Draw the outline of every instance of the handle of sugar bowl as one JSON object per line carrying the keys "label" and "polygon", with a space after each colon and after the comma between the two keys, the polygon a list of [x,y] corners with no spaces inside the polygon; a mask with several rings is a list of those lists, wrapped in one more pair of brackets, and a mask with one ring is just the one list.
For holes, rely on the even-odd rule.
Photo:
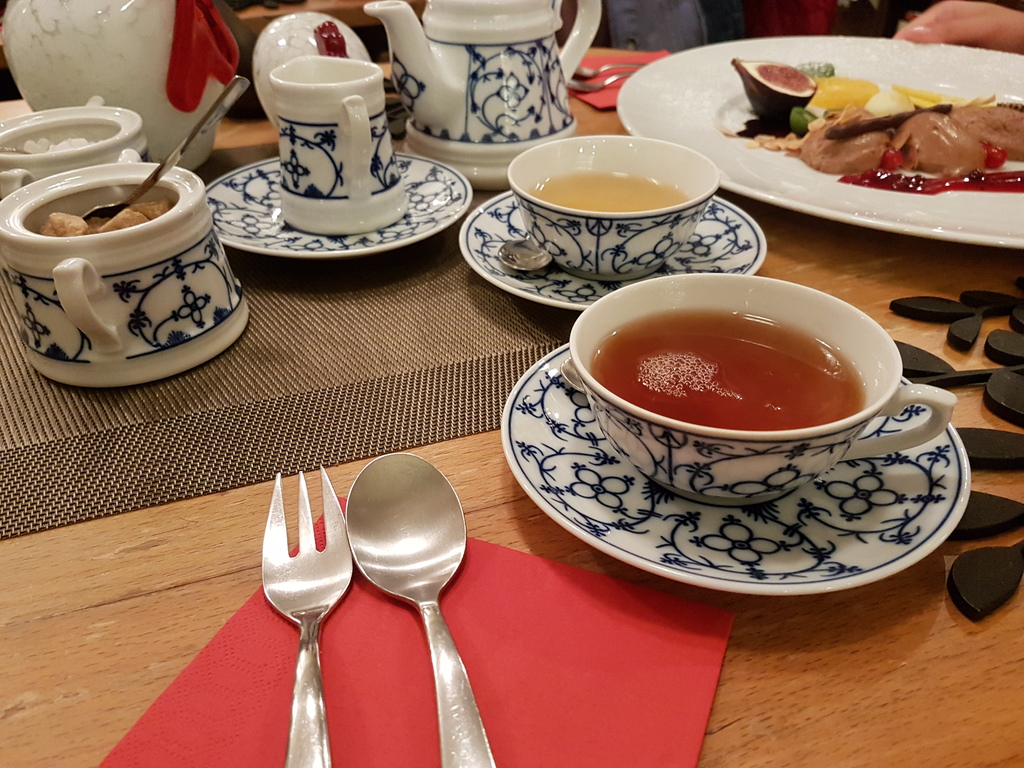
{"label": "handle of sugar bowl", "polygon": [[924,421],[908,429],[893,433],[861,438],[855,441],[842,460],[848,460],[876,456],[881,456],[909,449],[923,444],[936,437],[946,429],[952,417],[957,398],[954,393],[933,386],[916,384],[899,386],[894,395],[878,415],[892,417],[900,415],[908,406],[927,406],[930,412]]}
{"label": "handle of sugar bowl", "polygon": [[95,350],[102,353],[116,353],[122,349],[123,345],[115,326],[102,320],[96,310],[96,299],[107,293],[105,284],[93,265],[86,259],[76,257],[63,260],[54,268],[52,273],[58,298],[64,311],[73,324],[89,338]]}

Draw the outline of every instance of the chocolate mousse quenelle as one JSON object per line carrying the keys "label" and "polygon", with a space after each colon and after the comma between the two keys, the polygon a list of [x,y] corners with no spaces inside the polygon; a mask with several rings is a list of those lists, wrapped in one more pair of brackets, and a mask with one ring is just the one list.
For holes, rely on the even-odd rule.
{"label": "chocolate mousse quenelle", "polygon": [[799,158],[816,170],[837,174],[857,174],[879,168],[890,170],[900,168],[945,176],[963,175],[972,171],[997,168],[1006,160],[1024,160],[1024,112],[1008,106],[962,106],[940,105],[930,110],[917,110],[875,119],[868,112],[849,110],[812,124],[798,151]]}

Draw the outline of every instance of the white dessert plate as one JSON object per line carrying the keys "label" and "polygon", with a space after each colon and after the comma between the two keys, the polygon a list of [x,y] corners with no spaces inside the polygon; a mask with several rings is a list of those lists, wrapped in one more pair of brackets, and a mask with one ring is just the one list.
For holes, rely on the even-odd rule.
{"label": "white dessert plate", "polygon": [[[644,478],[612,448],[596,423],[586,396],[563,383],[558,365],[569,356],[565,345],[539,361],[515,385],[506,403],[501,422],[503,449],[513,474],[527,493],[554,521],[586,543],[619,560],[670,579],[712,589],[748,594],[791,595],[838,591],[878,581],[911,566],[935,550],[955,528],[966,508],[970,487],[970,471],[962,443],[953,428],[914,450],[889,456],[842,462],[812,483],[770,503],[740,507],[717,507],[683,499]],[[904,430],[923,415],[906,412],[899,417],[875,420],[873,430]]]}
{"label": "white dessert plate", "polygon": [[283,219],[279,202],[280,168],[278,158],[251,163],[227,174],[208,185],[207,196],[216,231],[223,244],[245,251],[301,259],[334,259],[356,257],[392,250],[424,239],[445,229],[455,223],[470,206],[472,191],[468,180],[456,170],[435,161],[409,155],[396,154],[405,183],[408,211],[402,219],[376,231],[351,235],[316,235],[291,228]]}
{"label": "white dessert plate", "polygon": [[[812,37],[762,38],[716,44],[683,51],[645,66],[627,80],[618,97],[618,115],[630,134],[677,142],[705,154],[721,168],[722,188],[802,213],[865,227],[949,241],[1013,248],[1024,248],[1024,229],[1019,224],[1024,194],[965,191],[925,195],[866,188],[840,183],[835,175],[820,173],[784,153],[746,148],[744,139],[726,137],[718,127],[738,132],[753,115],[739,77],[729,62],[733,59],[778,61],[796,66],[810,62],[831,62],[839,75],[870,80],[884,86],[896,84],[954,96],[975,97],[994,95],[1001,101],[1024,102],[1024,57],[1014,54],[948,45],[923,45],[883,38]],[[1002,170],[1024,170],[1024,162],[1007,163]]]}
{"label": "white dessert plate", "polygon": [[[512,192],[505,192],[484,203],[468,215],[460,230],[459,243],[464,258],[479,275],[502,290],[542,304],[581,311],[598,299],[627,283],[592,280],[571,275],[554,265],[536,272],[518,272],[502,267],[497,254],[502,243],[527,236]],[[694,234],[681,252],[670,258],[660,270],[639,280],[645,280],[664,275],[697,272],[716,272],[742,274],[755,274],[766,259],[767,247],[765,236],[755,221],[739,207],[715,196],[709,202]]]}

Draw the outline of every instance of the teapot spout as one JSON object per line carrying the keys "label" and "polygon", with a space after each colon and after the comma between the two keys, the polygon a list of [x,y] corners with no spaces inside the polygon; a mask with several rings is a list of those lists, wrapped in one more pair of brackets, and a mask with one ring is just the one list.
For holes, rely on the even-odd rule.
{"label": "teapot spout", "polygon": [[428,125],[445,122],[451,107],[450,97],[456,90],[447,82],[432,50],[419,20],[409,4],[401,0],[379,0],[367,4],[363,9],[366,14],[379,19],[384,25],[388,40],[392,67],[392,80],[395,88],[407,109],[412,113],[415,122],[421,125]]}

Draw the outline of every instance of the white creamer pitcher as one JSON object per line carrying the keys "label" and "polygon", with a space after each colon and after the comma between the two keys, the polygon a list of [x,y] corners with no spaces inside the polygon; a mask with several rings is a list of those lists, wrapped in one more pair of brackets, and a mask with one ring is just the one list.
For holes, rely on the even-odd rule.
{"label": "white creamer pitcher", "polygon": [[539,143],[573,135],[576,125],[570,110],[566,83],[595,37],[601,18],[601,0],[582,0],[564,48],[560,52],[554,34],[561,27],[560,0],[427,0],[421,25],[410,5],[402,0],[383,0],[365,5],[364,12],[383,21],[390,42],[393,84],[412,116],[407,125],[407,146],[412,152],[450,164],[466,175],[477,189],[506,189],[508,163],[519,153]]}

